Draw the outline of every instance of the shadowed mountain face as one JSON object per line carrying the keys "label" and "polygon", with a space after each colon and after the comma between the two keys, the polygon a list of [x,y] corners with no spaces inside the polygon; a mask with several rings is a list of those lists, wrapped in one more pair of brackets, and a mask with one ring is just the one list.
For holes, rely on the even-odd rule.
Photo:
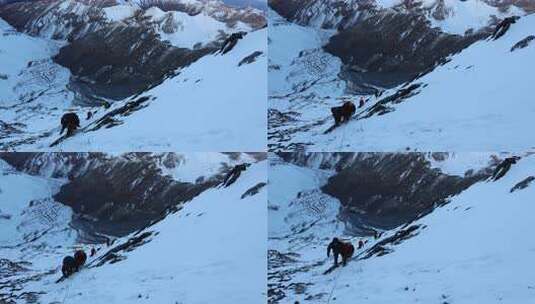
{"label": "shadowed mountain face", "polygon": [[[134,14],[118,23],[109,17],[103,8],[117,5],[118,1],[112,0],[104,1],[74,0],[68,1],[49,0],[45,1],[19,1],[0,6],[0,17],[19,31],[35,36],[68,41],[53,61],[68,68],[73,76],[70,80],[69,89],[76,93],[77,103],[90,105],[101,104],[101,98],[119,100],[140,93],[159,84],[174,71],[186,67],[200,58],[217,50],[227,35],[222,30],[213,41],[205,43],[200,42],[189,48],[173,45],[162,36],[162,31],[166,34],[175,34],[188,22],[181,19],[186,16],[176,17],[169,11],[161,12],[166,17],[156,21],[145,10],[133,5]],[[221,3],[188,2],[188,3],[177,2],[176,10],[186,13],[192,17],[202,13],[229,26],[233,26],[240,22],[247,24],[253,28],[260,28],[266,25],[265,17],[255,9],[229,7]]]}
{"label": "shadowed mountain face", "polygon": [[54,60],[58,63],[70,69],[75,78],[71,80],[71,87],[89,95],[103,96],[114,99],[121,99],[144,91],[161,82],[164,77],[179,68],[189,65],[208,53],[215,51],[216,47],[208,47],[196,50],[192,50],[174,47],[167,42],[160,40],[158,35],[145,26],[111,26],[87,35],[62,48]]}
{"label": "shadowed mountain face", "polygon": [[222,181],[223,175],[207,176],[196,183],[178,182],[163,172],[161,166],[175,167],[181,160],[173,154],[155,155],[147,153],[131,153],[118,158],[99,153],[59,153],[55,154],[27,153],[1,153],[0,157],[18,170],[36,175],[47,175],[57,178],[69,179],[52,198],[57,201],[71,207],[74,213],[71,225],[78,229],[86,240],[98,239],[100,234],[123,236],[160,220],[167,214],[181,209],[183,204],[208,189],[217,185]]}
{"label": "shadowed mountain face", "polygon": [[[467,33],[463,36],[445,33],[432,25],[425,12],[419,7],[400,7],[394,10],[380,8],[373,0],[351,3],[322,1],[324,0],[288,1],[270,0],[270,7],[282,16],[291,21],[303,25],[310,25],[328,29],[337,29],[338,31],[323,48],[328,52],[342,59],[344,65],[340,76],[350,82],[350,87],[363,90],[370,85],[389,88],[411,80],[421,74],[426,73],[442,62],[450,55],[461,51],[473,43],[490,36],[490,29]],[[434,18],[443,18],[435,10]]]}
{"label": "shadowed mountain face", "polygon": [[[366,227],[372,227],[384,229],[391,229],[414,220],[429,213],[436,207],[448,202],[448,197],[458,194],[471,186],[475,183],[489,177],[492,172],[488,169],[484,169],[478,172],[467,172],[464,177],[447,175],[436,169],[431,168],[430,163],[425,154],[419,153],[314,153],[319,155],[300,153],[284,153],[279,155],[287,161],[303,166],[313,166],[323,169],[336,170],[336,172],[321,189],[325,193],[336,198],[341,202],[342,206],[338,216],[346,223],[349,230],[353,229],[359,234],[366,232]],[[440,160],[448,154],[436,153],[430,156]]]}
{"label": "shadowed mountain face", "polygon": [[104,167],[92,170],[61,187],[60,191],[55,195],[54,199],[72,208],[80,217],[74,221],[74,226],[79,225],[99,233],[122,236],[147,226],[151,223],[161,219],[170,211],[181,209],[180,205],[192,199],[208,188],[215,186],[218,182],[212,181],[201,184],[179,183],[166,176],[162,176],[161,171],[144,163],[129,162],[116,165],[110,168]]}
{"label": "shadowed mountain face", "polygon": [[473,43],[488,36],[489,32],[483,32],[464,36],[452,35],[441,32],[438,28],[432,28],[425,17],[415,14],[393,13],[383,13],[371,16],[352,26],[341,31],[330,39],[329,43],[325,47],[326,51],[342,59],[344,66],[342,77],[355,83],[364,83],[381,87],[392,87],[412,79],[420,74],[430,71],[438,64],[444,62],[449,55],[459,52]]}

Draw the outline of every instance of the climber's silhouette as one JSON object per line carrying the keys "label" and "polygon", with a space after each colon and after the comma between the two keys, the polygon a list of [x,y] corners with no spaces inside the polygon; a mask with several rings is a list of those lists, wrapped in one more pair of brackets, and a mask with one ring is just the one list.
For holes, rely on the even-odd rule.
{"label": "climber's silhouette", "polygon": [[62,128],[60,132],[60,136],[64,131],[66,128],[67,130],[66,136],[68,137],[72,136],[75,130],[79,127],[80,127],[80,122],[79,118],[76,113],[70,112],[71,113],[67,113],[62,116],[61,121]]}
{"label": "climber's silhouette", "polygon": [[338,125],[343,122],[347,122],[356,111],[356,107],[355,106],[352,102],[348,101],[341,106],[337,107],[333,107],[331,108],[331,112],[335,121],[335,125]]}
{"label": "climber's silhouette", "polygon": [[496,40],[502,37],[508,31],[512,24],[516,23],[516,21],[520,18],[516,16],[512,16],[514,17],[508,17],[503,20],[497,25],[495,30],[492,36],[493,39]]}
{"label": "climber's silhouette", "polygon": [[328,246],[327,251],[327,255],[329,258],[331,250],[333,251],[334,259],[334,267],[338,266],[338,255],[341,255],[342,259],[342,264],[345,266],[347,262],[352,256],[354,252],[354,248],[352,244],[340,241],[336,236]]}

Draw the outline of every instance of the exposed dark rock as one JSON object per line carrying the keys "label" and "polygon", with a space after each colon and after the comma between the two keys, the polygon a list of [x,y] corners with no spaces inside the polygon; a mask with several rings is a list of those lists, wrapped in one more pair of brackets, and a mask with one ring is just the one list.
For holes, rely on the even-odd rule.
{"label": "exposed dark rock", "polygon": [[[324,49],[328,52],[342,59],[344,65],[340,77],[349,81],[349,88],[368,93],[370,86],[393,87],[408,81],[422,73],[427,73],[452,54],[458,53],[473,43],[490,35],[489,29],[467,33],[463,36],[444,33],[437,28],[433,28],[426,16],[432,16],[439,19],[446,16],[447,8],[435,7],[432,13],[421,7],[421,2],[405,2],[394,9],[381,9],[372,1],[347,2],[341,1],[311,0],[302,1],[292,0],[269,0],[269,6],[286,19],[301,25],[310,25],[312,21],[316,22],[322,20],[319,26],[323,28],[337,29],[338,33],[332,37]],[[328,18],[318,18],[327,14]]]}
{"label": "exposed dark rock", "polygon": [[115,24],[89,34],[62,48],[54,60],[58,63],[70,69],[73,75],[71,88],[79,91],[86,95],[95,95],[113,99],[121,99],[147,90],[156,83],[160,83],[164,77],[178,69],[189,65],[203,56],[215,51],[216,47],[211,47],[195,50],[176,48],[165,41],[161,41],[158,35],[151,28],[143,26],[130,26],[119,24]]}
{"label": "exposed dark rock", "polygon": [[249,196],[253,196],[259,193],[261,190],[263,188],[268,184],[264,182],[261,182],[247,190],[241,197],[241,199],[243,199]]}
{"label": "exposed dark rock", "polygon": [[525,48],[531,44],[534,39],[535,41],[535,37],[534,35],[530,35],[517,43],[511,48],[511,52],[513,52],[519,49],[521,49]]}
{"label": "exposed dark rock", "polygon": [[154,233],[152,232],[145,232],[138,235],[136,235],[130,238],[124,243],[114,247],[102,256],[94,266],[94,267],[98,267],[103,265],[107,263],[113,264],[121,261],[127,259],[122,253],[130,252],[139,247],[149,242]]}
{"label": "exposed dark rock", "polygon": [[379,116],[395,111],[395,109],[392,105],[398,104],[413,96],[417,95],[419,93],[418,89],[423,85],[419,83],[415,83],[402,88],[393,94],[381,100],[367,110],[365,115],[361,118],[368,118],[377,115]]}
{"label": "exposed dark rock", "polygon": [[88,131],[95,131],[102,128],[111,128],[123,124],[122,118],[126,117],[141,109],[145,108],[149,105],[150,97],[145,96],[128,102],[120,108],[114,110],[107,113],[101,118],[94,123],[94,125],[91,125]]}
{"label": "exposed dark rock", "polygon": [[95,231],[99,233],[122,236],[147,226],[163,217],[170,207],[178,206],[192,199],[208,188],[215,186],[216,181],[207,181],[202,184],[181,183],[174,181],[171,177],[162,175],[161,169],[150,163],[129,161],[119,161],[111,165],[98,167],[74,178],[71,182],[64,185],[54,197],[54,199],[71,207],[79,217],[73,221],[73,225],[86,231]]}
{"label": "exposed dark rock", "polygon": [[404,241],[413,237],[417,235],[421,229],[426,228],[419,225],[412,225],[400,230],[393,236],[384,239],[380,241],[371,248],[366,251],[366,253],[362,259],[367,259],[374,256],[382,256],[390,253],[394,251],[394,250],[391,246],[399,245]]}
{"label": "exposed dark rock", "polygon": [[238,65],[239,66],[241,66],[245,64],[250,64],[255,62],[259,56],[263,55],[263,52],[259,51],[256,51],[241,60]]}
{"label": "exposed dark rock", "polygon": [[[391,229],[412,221],[432,211],[435,207],[448,202],[449,197],[458,194],[471,186],[475,183],[486,179],[492,175],[492,168],[487,168],[470,174],[463,177],[446,175],[438,169],[432,169],[424,153],[279,153],[278,155],[286,161],[302,166],[310,166],[337,171],[321,189],[325,193],[336,198],[341,202],[342,208],[339,213],[339,219],[345,222],[349,233],[364,234],[370,234],[369,226],[384,229]],[[437,154],[433,157],[445,157]]]}
{"label": "exposed dark rock", "polygon": [[510,191],[512,193],[519,190],[522,190],[528,187],[535,179],[535,177],[533,176],[531,176],[516,184]]}

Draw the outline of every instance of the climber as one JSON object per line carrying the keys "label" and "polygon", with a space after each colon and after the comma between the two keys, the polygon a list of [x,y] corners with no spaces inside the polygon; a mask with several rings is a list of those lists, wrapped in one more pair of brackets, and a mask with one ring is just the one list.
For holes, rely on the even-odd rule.
{"label": "climber", "polygon": [[227,174],[223,182],[223,187],[227,187],[231,185],[238,179],[241,174],[242,171],[245,171],[250,164],[244,163],[243,164],[237,165],[230,171]]}
{"label": "climber", "polygon": [[492,36],[491,37],[495,40],[496,40],[502,37],[509,29],[512,24],[516,23],[516,21],[520,18],[516,16],[512,16],[514,17],[510,17],[506,18],[497,25],[495,30]]}
{"label": "climber", "polygon": [[76,113],[71,112],[63,115],[61,119],[61,123],[62,127],[60,134],[60,135],[65,131],[63,130],[67,129],[67,133],[66,136],[68,137],[72,136],[75,130],[79,127],[80,127],[80,122],[79,118]]}
{"label": "climber", "polygon": [[328,246],[327,251],[327,255],[329,258],[331,250],[333,251],[334,259],[334,267],[338,266],[338,255],[342,255],[342,263],[345,267],[347,260],[351,258],[354,252],[354,248],[352,244],[350,243],[343,242],[339,240],[335,237],[332,241]]}
{"label": "climber", "polygon": [[365,103],[364,97],[361,97],[359,104],[359,108],[360,108],[364,107]]}
{"label": "climber", "polygon": [[350,101],[346,101],[342,106],[336,107],[332,107],[331,110],[333,117],[335,121],[335,125],[338,125],[343,122],[347,122],[356,111],[356,108],[354,104]]}
{"label": "climber", "polygon": [[85,263],[87,258],[87,257],[84,251],[82,250],[77,250],[74,255],[75,264],[76,268],[76,271],[79,271]]}
{"label": "climber", "polygon": [[358,243],[358,247],[359,251],[364,245],[364,242],[361,240],[360,239]]}
{"label": "climber", "polygon": [[62,272],[64,277],[67,277],[74,273],[76,270],[76,264],[75,260],[72,256],[68,256],[63,259],[62,270]]}
{"label": "climber", "polygon": [[91,249],[90,256],[92,257],[96,255],[97,251],[94,247]]}
{"label": "climber", "polygon": [[519,159],[518,157],[510,157],[508,158],[507,158],[503,161],[496,167],[492,176],[493,181],[496,181],[503,177],[509,170],[513,164],[516,164]]}
{"label": "climber", "polygon": [[241,39],[248,33],[241,31],[240,32],[234,33],[229,36],[224,42],[221,48],[220,49],[221,54],[225,54],[232,50],[236,45],[239,39]]}
{"label": "climber", "polygon": [[93,114],[93,112],[89,111],[87,113],[86,120],[88,120],[92,118]]}

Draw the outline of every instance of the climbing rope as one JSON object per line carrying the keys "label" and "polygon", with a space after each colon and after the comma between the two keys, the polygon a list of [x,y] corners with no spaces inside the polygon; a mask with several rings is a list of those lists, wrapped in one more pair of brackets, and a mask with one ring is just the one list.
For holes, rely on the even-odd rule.
{"label": "climbing rope", "polygon": [[333,293],[336,288],[338,280],[339,277],[341,272],[342,272],[342,268],[336,275],[334,281],[334,283],[333,288],[332,288],[326,303],[329,304],[332,298]]}
{"label": "climbing rope", "polygon": [[70,286],[72,282],[68,282],[64,298],[62,302],[60,303],[64,304],[68,295],[68,294],[70,287]]}

